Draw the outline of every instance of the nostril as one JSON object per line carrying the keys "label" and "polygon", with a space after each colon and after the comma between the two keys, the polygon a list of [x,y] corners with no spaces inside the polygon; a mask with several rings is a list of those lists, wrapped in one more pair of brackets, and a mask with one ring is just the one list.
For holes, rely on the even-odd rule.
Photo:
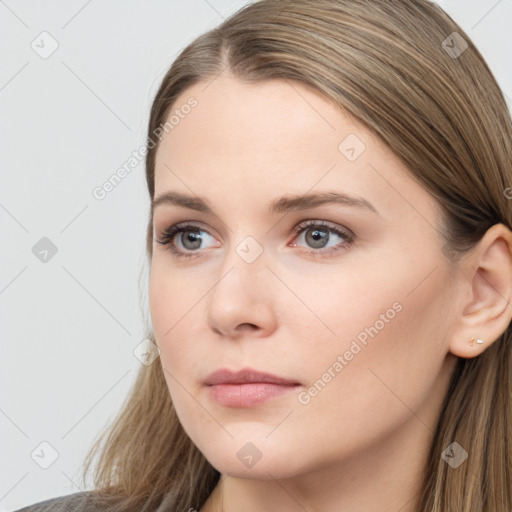
{"label": "nostril", "polygon": [[242,323],[238,328],[238,329],[243,330],[254,330],[259,328],[254,324],[250,323],[249,323]]}

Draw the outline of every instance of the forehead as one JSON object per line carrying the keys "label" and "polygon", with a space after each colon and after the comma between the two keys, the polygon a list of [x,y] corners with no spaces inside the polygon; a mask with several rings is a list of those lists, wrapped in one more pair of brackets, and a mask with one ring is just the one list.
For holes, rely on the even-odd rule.
{"label": "forehead", "polygon": [[166,149],[178,159],[181,155],[184,141],[195,144],[197,155],[186,154],[188,160],[193,156],[199,157],[206,152],[210,155],[221,156],[224,160],[249,158],[261,160],[267,151],[287,153],[287,157],[313,149],[312,144],[303,144],[309,140],[315,141],[319,151],[318,142],[323,139],[326,147],[335,142],[334,137],[341,121],[335,105],[315,90],[303,84],[284,80],[269,80],[253,83],[242,82],[231,75],[217,77],[213,82],[195,84],[186,90],[176,99],[169,116],[180,113],[180,109],[189,110],[185,106],[191,97],[195,99],[196,105],[188,114],[182,115],[161,143],[159,153]]}
{"label": "forehead", "polygon": [[[285,192],[303,194],[314,187],[335,189],[360,196],[364,195],[381,210],[394,207],[401,203],[402,210],[409,208],[403,198],[414,196],[418,206],[427,210],[433,206],[432,199],[410,176],[406,166],[373,133],[318,91],[300,82],[285,80],[269,80],[253,83],[243,82],[228,74],[220,76],[211,82],[197,83],[182,92],[173,105],[168,117],[174,116],[171,130],[163,135],[156,154],[155,177],[155,196],[167,190],[174,190],[206,197],[215,195],[225,197],[227,189],[248,201],[267,202]],[[183,107],[195,103],[193,108]],[[244,202],[240,198],[238,207]]]}

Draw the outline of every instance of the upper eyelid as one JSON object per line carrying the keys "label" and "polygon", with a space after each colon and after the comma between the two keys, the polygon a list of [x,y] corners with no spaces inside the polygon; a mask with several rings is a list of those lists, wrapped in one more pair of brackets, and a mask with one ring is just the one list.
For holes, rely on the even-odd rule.
{"label": "upper eyelid", "polygon": [[[334,222],[320,219],[307,219],[295,223],[292,228],[292,232],[296,228],[301,227],[305,227],[309,225],[318,226],[322,226],[328,228],[350,231],[350,229],[344,226],[338,224]],[[198,228],[198,230],[204,231],[213,236],[209,228],[203,227],[203,224],[199,221],[184,221],[176,223],[170,224],[165,226],[161,231],[164,232],[173,228],[184,230],[191,227]]]}

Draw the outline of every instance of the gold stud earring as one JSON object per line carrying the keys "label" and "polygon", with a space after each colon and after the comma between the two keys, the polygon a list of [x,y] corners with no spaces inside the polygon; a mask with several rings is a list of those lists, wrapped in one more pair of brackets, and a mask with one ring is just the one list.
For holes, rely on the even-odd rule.
{"label": "gold stud earring", "polygon": [[474,346],[475,342],[478,344],[483,344],[484,342],[484,340],[482,339],[472,338],[469,343],[472,346]]}

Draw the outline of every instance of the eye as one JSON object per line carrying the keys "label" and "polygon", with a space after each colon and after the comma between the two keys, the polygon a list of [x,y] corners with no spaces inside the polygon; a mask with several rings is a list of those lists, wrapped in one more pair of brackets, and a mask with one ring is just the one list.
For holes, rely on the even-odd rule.
{"label": "eye", "polygon": [[[355,238],[353,232],[322,221],[306,221],[294,227],[293,232],[297,234],[294,240],[302,240],[313,249],[304,252],[315,257],[329,255],[339,250],[346,248],[352,244]],[[220,245],[208,232],[202,229],[197,225],[189,223],[180,223],[165,229],[157,243],[168,247],[172,254],[180,258],[188,258],[200,255],[199,249],[206,248],[201,244],[210,240],[214,241],[213,246],[219,247]],[[338,237],[341,241],[328,246],[334,234],[334,243]],[[288,246],[297,246],[295,241]]]}
{"label": "eye", "polygon": [[[308,245],[314,249],[306,251],[307,254],[314,256],[322,256],[329,255],[337,251],[348,247],[354,242],[355,236],[349,229],[341,229],[323,221],[307,221],[298,225],[294,228],[294,232],[299,235],[295,240],[302,240]],[[342,242],[334,240],[334,244],[330,246],[328,244],[331,242],[332,234],[335,234],[334,239],[341,238]],[[318,250],[326,248],[327,246],[329,250]],[[297,246],[294,242],[291,246]]]}
{"label": "eye", "polygon": [[[199,249],[203,241],[210,239],[215,240],[212,236],[198,226],[193,224],[175,224],[177,225],[171,226],[164,231],[160,240],[156,241],[162,245],[168,246],[169,250],[176,256],[185,258],[198,255],[197,249]],[[179,241],[177,245],[174,239]]]}

